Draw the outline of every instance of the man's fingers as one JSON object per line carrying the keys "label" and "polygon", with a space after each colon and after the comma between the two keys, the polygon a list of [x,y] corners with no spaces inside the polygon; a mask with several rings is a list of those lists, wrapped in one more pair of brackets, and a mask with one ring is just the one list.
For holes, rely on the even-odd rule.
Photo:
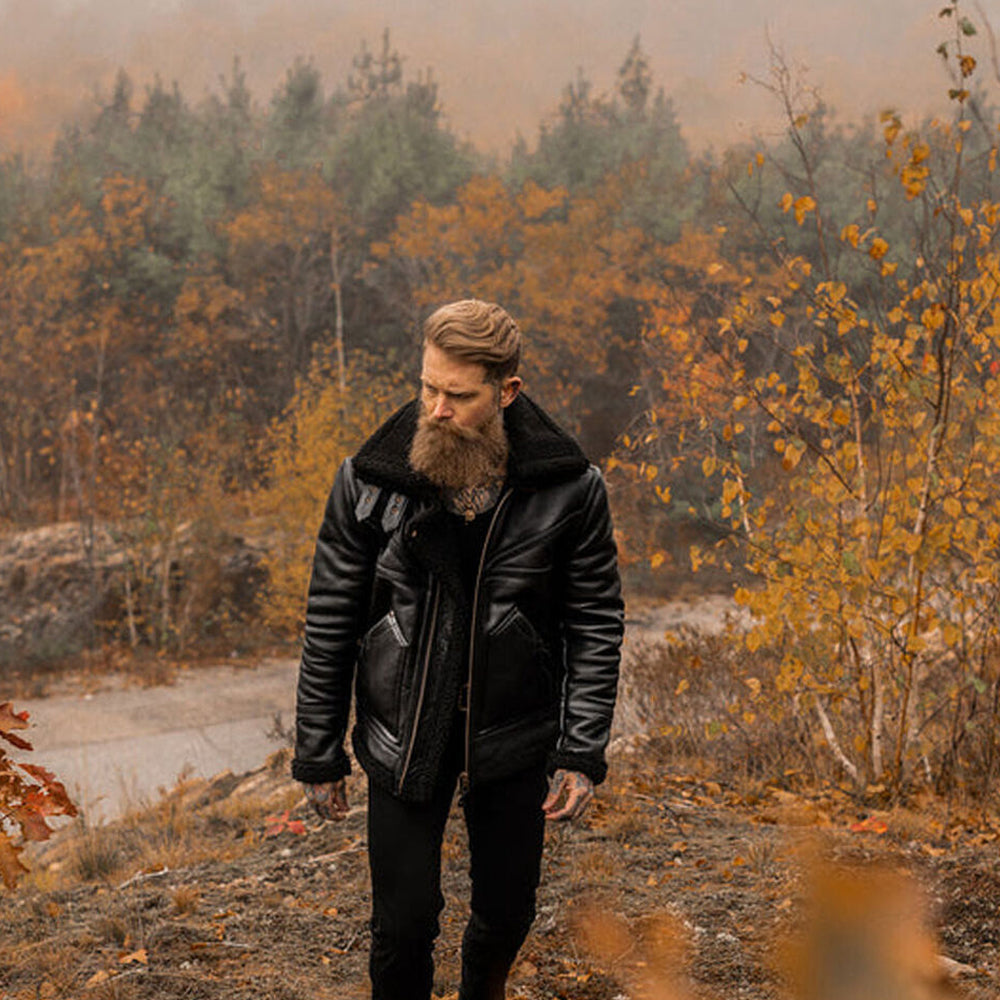
{"label": "man's fingers", "polygon": [[[578,772],[557,771],[553,778],[552,788],[542,807],[547,819],[554,821],[570,820],[578,818],[583,812],[593,797],[593,782],[585,775]],[[565,794],[565,800],[561,808],[557,808],[559,801]]]}
{"label": "man's fingers", "polygon": [[334,818],[339,820],[345,816],[348,810],[348,805],[346,795],[346,788],[345,783],[341,782],[334,786],[332,798],[332,805],[336,814]]}
{"label": "man's fingers", "polygon": [[555,821],[577,819],[584,811],[592,796],[585,789],[575,789],[569,793],[562,809],[547,813],[547,819]]}
{"label": "man's fingers", "polygon": [[305,793],[314,810],[321,819],[338,821],[344,818],[348,809],[346,795],[346,783],[343,779],[337,782],[305,785]]}

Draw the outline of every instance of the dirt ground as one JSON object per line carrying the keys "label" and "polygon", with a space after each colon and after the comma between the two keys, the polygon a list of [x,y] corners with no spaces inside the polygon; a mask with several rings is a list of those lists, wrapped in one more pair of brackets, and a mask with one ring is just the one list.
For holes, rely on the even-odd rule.
{"label": "dirt ground", "polygon": [[[588,816],[575,826],[552,826],[548,833],[537,921],[513,971],[507,997],[522,1000],[589,1000],[823,997],[829,1000],[962,996],[980,1000],[1000,996],[1000,881],[996,830],[919,810],[865,815],[836,789],[818,796],[770,786],[736,789],[652,765],[647,747],[618,757]],[[171,793],[150,821],[131,820],[132,846],[100,865],[95,838],[115,838],[115,826],[89,832],[69,829],[32,857],[33,877],[0,906],[0,999],[59,998],[198,1000],[367,997],[368,885],[362,801],[341,824],[315,822],[287,778],[287,761],[280,756],[252,775],[193,782]],[[464,832],[456,810],[446,831],[443,930],[437,949],[436,996],[457,997],[460,936],[468,909]],[[831,988],[795,984],[811,970]]]}

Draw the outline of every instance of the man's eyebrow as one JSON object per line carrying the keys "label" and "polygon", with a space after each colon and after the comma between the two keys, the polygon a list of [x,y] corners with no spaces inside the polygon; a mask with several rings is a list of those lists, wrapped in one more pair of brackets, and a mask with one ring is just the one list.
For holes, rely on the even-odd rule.
{"label": "man's eyebrow", "polygon": [[443,389],[422,375],[420,379],[421,384],[426,388],[444,392],[447,395],[459,397],[462,396],[471,396],[475,395],[475,391],[466,389]]}

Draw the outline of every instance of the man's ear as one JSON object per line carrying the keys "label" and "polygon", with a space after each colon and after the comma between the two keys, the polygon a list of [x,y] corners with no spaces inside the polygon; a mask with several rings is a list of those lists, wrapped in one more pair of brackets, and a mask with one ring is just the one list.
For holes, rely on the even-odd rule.
{"label": "man's ear", "polygon": [[522,384],[521,377],[514,376],[505,380],[501,387],[500,396],[500,404],[502,408],[509,406],[519,394]]}

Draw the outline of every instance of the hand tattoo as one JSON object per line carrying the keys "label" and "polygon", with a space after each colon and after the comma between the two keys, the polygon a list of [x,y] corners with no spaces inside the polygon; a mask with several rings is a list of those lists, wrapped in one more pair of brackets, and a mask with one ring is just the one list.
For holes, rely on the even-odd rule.
{"label": "hand tattoo", "polygon": [[581,816],[594,795],[593,781],[586,775],[580,772],[559,769],[553,776],[550,792],[542,807],[548,819],[557,821],[566,820],[575,820]]}
{"label": "hand tattoo", "polygon": [[337,782],[316,784],[304,784],[305,795],[319,817],[325,820],[339,820],[343,818],[347,810],[346,796],[343,780]]}

